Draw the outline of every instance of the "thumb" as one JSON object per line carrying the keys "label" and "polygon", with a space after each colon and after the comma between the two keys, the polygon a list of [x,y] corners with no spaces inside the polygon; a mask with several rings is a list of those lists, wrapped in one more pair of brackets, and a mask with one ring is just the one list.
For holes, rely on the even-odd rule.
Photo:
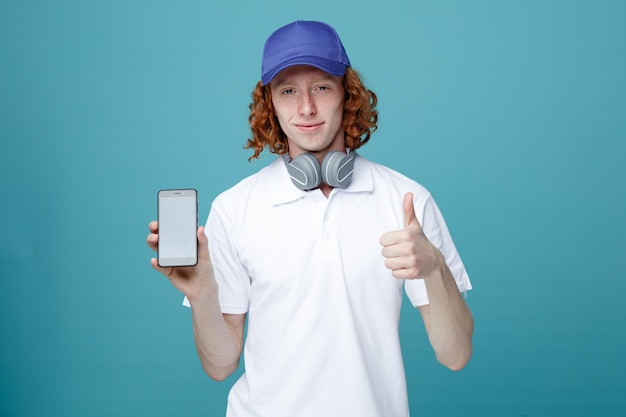
{"label": "thumb", "polygon": [[405,224],[405,229],[413,225],[416,225],[421,228],[416,216],[413,201],[413,194],[409,192],[405,194],[403,201],[403,208]]}
{"label": "thumb", "polygon": [[197,231],[198,245],[198,260],[200,263],[200,258],[204,259],[206,257],[210,262],[211,256],[210,258],[209,243],[208,238],[206,234],[204,226],[199,226]]}
{"label": "thumb", "polygon": [[199,226],[197,229],[198,246],[203,248],[206,247],[208,248],[208,239],[205,232],[204,227],[205,226]]}

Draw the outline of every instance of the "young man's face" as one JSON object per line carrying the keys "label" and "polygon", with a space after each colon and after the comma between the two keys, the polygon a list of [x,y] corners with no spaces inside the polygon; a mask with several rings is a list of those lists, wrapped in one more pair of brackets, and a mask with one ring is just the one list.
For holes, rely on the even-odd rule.
{"label": "young man's face", "polygon": [[344,132],[342,127],[344,94],[342,77],[336,77],[316,68],[308,66],[295,66],[284,69],[270,83],[273,104],[281,127],[288,139],[290,157],[294,158],[305,152],[311,152],[322,158],[330,149],[345,152]]}

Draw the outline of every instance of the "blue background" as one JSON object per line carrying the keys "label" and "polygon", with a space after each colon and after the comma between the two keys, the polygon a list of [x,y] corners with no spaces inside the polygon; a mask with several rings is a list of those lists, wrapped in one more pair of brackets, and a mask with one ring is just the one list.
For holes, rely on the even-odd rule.
{"label": "blue background", "polygon": [[145,244],[148,222],[156,216],[156,192],[163,187],[196,187],[199,191],[202,223],[215,195],[271,161],[270,154],[250,164],[242,147],[249,135],[247,119],[250,94],[259,77],[263,41],[275,28],[299,18],[324,20],[337,27],[354,66],[379,97],[380,129],[361,153],[413,177],[431,190],[442,209],[475,286],[468,299],[476,321],[474,357],[464,370],[456,374],[436,364],[417,314],[405,305],[401,329],[413,415],[431,416],[626,416],[625,235],[626,187],[626,1],[425,1],[321,1],[296,4],[291,1],[0,1],[0,348],[0,416],[223,416],[227,392],[235,378],[217,384],[203,374],[193,347],[190,311],[180,305],[182,296],[148,264],[152,254]]}

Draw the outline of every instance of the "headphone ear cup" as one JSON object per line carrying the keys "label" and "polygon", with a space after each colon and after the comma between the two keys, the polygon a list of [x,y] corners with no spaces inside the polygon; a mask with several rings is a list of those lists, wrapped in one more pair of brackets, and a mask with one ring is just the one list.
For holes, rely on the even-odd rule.
{"label": "headphone ear cup", "polygon": [[322,180],[320,173],[320,165],[316,157],[310,153],[304,153],[291,160],[290,159],[288,154],[284,154],[284,158],[286,166],[292,181],[297,188],[307,191],[317,187],[321,184]]}
{"label": "headphone ear cup", "polygon": [[351,153],[345,153],[337,151],[332,151],[327,154],[322,163],[321,172],[323,181],[327,184],[335,188],[345,188],[350,184],[352,177],[354,165],[354,155]]}

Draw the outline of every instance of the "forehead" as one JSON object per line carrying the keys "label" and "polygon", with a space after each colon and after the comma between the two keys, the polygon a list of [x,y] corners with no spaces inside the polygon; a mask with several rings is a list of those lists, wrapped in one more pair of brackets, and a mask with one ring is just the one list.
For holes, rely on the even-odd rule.
{"label": "forehead", "polygon": [[286,68],[278,73],[270,83],[272,86],[281,85],[287,83],[306,81],[312,82],[325,81],[329,81],[339,83],[342,81],[342,77],[333,76],[333,75],[314,67],[305,65],[297,65]]}

